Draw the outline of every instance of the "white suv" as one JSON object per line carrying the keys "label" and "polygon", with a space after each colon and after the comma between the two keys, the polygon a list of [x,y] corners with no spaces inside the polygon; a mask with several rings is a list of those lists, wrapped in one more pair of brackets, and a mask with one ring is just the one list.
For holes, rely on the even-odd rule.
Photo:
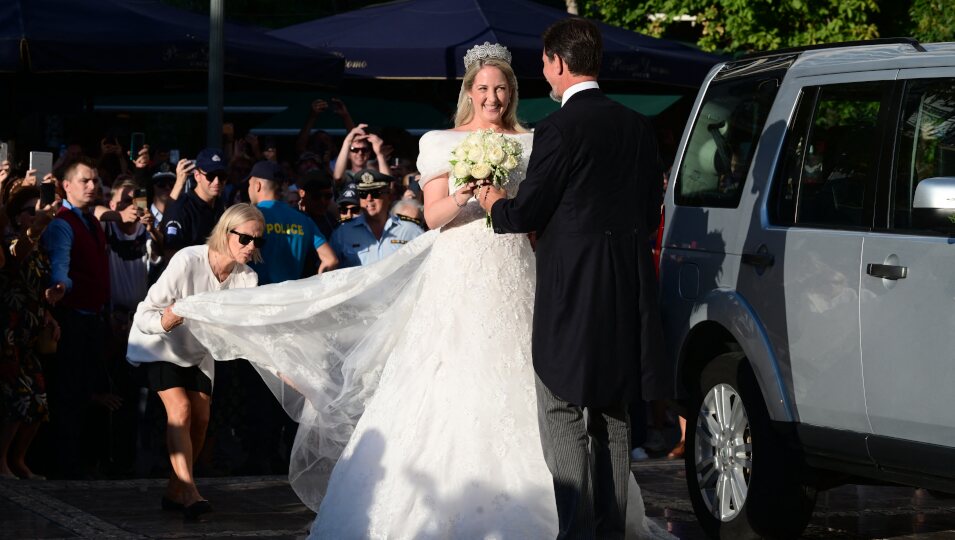
{"label": "white suv", "polygon": [[688,488],[698,519],[711,537],[797,537],[811,517],[816,490],[847,482],[891,482],[955,493],[955,43],[921,45],[911,39],[881,41],[769,53],[715,66],[701,89],[678,151],[666,205],[660,269],[661,300],[667,344],[688,409],[686,456]]}

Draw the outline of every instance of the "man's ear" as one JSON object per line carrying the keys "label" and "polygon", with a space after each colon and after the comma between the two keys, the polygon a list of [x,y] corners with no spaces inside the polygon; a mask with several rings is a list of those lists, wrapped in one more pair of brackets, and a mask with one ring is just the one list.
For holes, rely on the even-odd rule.
{"label": "man's ear", "polygon": [[557,75],[563,75],[566,69],[566,66],[561,56],[555,53],[554,57],[557,64]]}

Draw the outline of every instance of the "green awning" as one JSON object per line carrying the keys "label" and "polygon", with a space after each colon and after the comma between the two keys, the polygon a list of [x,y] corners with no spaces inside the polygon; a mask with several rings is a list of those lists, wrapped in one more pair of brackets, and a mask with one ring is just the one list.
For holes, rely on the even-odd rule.
{"label": "green awning", "polygon": [[[645,95],[623,94],[609,94],[608,97],[617,101],[631,109],[644,115],[650,117],[656,116],[678,101],[683,96],[677,95]],[[518,116],[520,121],[530,124],[536,123],[559,108],[559,104],[549,98],[541,98],[519,99]]]}

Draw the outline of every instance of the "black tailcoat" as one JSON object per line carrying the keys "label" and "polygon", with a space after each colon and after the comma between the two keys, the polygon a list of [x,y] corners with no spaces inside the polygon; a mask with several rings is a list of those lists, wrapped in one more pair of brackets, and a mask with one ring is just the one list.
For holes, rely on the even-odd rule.
{"label": "black tailcoat", "polygon": [[[572,95],[562,108],[537,124],[527,174],[514,199],[498,201],[491,210],[495,232],[537,232],[537,280],[532,345],[534,367],[542,382],[560,398],[581,406],[600,407],[623,403],[630,397],[630,384],[642,376],[645,399],[669,396],[667,373],[661,364],[655,275],[648,238],[659,222],[662,176],[654,135],[648,119],[606,97],[599,89],[587,89]],[[654,354],[642,354],[641,347],[655,350]]]}

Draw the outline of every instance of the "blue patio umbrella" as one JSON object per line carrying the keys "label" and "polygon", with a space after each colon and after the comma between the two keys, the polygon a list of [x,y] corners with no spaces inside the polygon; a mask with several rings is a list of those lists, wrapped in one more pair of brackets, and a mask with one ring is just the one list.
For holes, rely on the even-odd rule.
{"label": "blue patio umbrella", "polygon": [[[0,72],[116,74],[206,72],[208,67],[209,17],[165,5],[155,0],[0,0]],[[333,86],[340,81],[343,65],[341,58],[271,36],[253,26],[225,23],[225,72],[228,76]]]}
{"label": "blue patio umbrella", "polygon": [[[519,78],[541,78],[541,34],[552,22],[568,17],[568,13],[527,0],[400,0],[320,19],[273,31],[271,35],[341,55],[346,60],[345,75],[351,77],[431,79],[452,79],[463,76],[463,54],[473,46],[487,41],[505,44],[513,54],[513,66]],[[601,79],[632,80],[686,87],[698,86],[710,68],[722,59],[687,46],[598,23],[604,37],[604,56]]]}

